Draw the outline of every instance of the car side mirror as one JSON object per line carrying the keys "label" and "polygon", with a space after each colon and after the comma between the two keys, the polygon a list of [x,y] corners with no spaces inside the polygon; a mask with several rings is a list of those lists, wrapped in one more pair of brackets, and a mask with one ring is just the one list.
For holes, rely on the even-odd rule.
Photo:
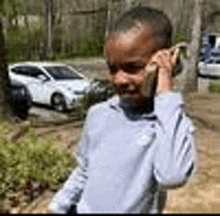
{"label": "car side mirror", "polygon": [[43,82],[47,81],[49,79],[47,77],[42,74],[38,75],[37,78],[41,80]]}

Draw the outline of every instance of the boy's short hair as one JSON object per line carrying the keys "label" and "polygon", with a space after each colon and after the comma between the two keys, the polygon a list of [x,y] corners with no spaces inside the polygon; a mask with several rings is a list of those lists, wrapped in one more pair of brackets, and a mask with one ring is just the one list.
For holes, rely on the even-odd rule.
{"label": "boy's short hair", "polygon": [[155,38],[162,48],[167,48],[171,46],[172,44],[172,25],[168,17],[161,11],[157,9],[145,6],[137,6],[126,12],[114,22],[110,24],[109,29],[109,37],[116,33],[124,33],[128,32],[131,28],[136,27],[141,24],[143,26],[147,28],[150,28],[150,30]]}

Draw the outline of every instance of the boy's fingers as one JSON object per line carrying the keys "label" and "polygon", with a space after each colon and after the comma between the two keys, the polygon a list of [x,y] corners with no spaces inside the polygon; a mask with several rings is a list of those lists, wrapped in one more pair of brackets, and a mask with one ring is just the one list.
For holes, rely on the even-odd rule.
{"label": "boy's fingers", "polygon": [[166,70],[164,71],[170,72],[174,69],[177,63],[177,59],[180,51],[180,49],[175,47],[174,49],[173,47],[170,49],[166,49],[158,51],[152,58],[150,62],[151,64],[155,64],[160,68],[162,68]]}
{"label": "boy's fingers", "polygon": [[178,55],[180,51],[180,48],[176,48],[174,51],[174,52],[171,58],[172,65],[175,66],[177,61]]}
{"label": "boy's fingers", "polygon": [[172,70],[172,66],[171,55],[169,51],[170,50],[161,50],[158,54],[157,58],[157,62],[160,67],[164,69],[168,72],[170,72]]}

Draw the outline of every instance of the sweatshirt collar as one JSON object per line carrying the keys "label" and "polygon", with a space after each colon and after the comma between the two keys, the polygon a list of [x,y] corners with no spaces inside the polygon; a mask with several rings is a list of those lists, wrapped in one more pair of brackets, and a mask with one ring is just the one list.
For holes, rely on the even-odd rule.
{"label": "sweatshirt collar", "polygon": [[156,115],[154,113],[154,99],[148,100],[140,107],[129,107],[121,101],[118,95],[114,95],[108,102],[111,109],[112,108],[119,112],[124,111],[126,115],[127,115],[134,118],[145,118],[150,119],[148,118],[155,119],[156,117]]}

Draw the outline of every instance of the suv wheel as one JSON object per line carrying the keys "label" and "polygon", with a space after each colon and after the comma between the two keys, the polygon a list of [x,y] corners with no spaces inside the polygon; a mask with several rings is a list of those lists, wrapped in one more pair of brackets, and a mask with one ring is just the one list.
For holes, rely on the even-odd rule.
{"label": "suv wheel", "polygon": [[54,110],[55,109],[57,111],[64,111],[66,108],[66,103],[63,95],[61,94],[55,94],[52,96],[51,103],[51,104]]}

